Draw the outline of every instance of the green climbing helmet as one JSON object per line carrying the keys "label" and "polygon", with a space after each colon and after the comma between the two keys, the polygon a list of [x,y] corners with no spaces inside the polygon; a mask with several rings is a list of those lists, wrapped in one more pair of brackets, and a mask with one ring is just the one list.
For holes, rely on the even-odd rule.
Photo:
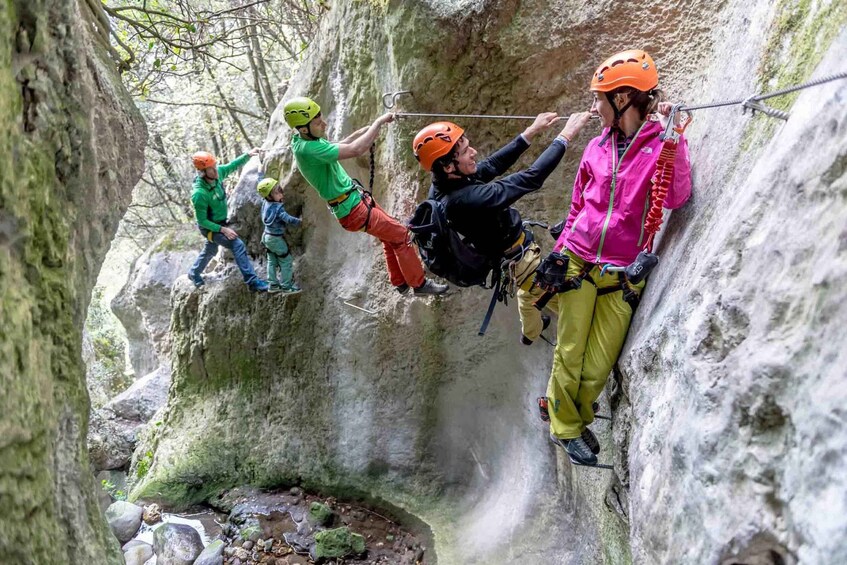
{"label": "green climbing helmet", "polygon": [[320,106],[308,97],[297,97],[287,102],[284,107],[284,117],[286,122],[290,127],[295,128],[305,126],[315,118],[321,111]]}
{"label": "green climbing helmet", "polygon": [[278,180],[271,178],[265,178],[257,184],[257,191],[261,197],[267,199],[272,191],[278,184]]}

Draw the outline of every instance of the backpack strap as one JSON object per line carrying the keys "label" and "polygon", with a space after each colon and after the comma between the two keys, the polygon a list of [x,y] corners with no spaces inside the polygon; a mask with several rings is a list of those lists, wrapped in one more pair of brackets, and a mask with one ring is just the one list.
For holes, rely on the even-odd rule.
{"label": "backpack strap", "polygon": [[491,320],[495,306],[500,298],[501,290],[502,278],[498,272],[497,274],[495,283],[494,281],[492,296],[490,300],[489,305],[478,333],[478,336],[484,336],[484,335]]}

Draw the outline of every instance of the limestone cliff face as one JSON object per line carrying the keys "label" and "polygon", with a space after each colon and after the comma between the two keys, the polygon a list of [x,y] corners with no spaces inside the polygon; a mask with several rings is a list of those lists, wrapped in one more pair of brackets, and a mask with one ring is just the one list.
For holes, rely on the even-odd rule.
{"label": "limestone cliff face", "polygon": [[97,36],[87,3],[6,0],[0,8],[0,190],[0,318],[3,322],[0,356],[0,507],[0,563],[121,563],[121,554],[99,510],[85,444],[89,405],[81,356],[81,329],[93,285],[118,222],[130,201],[132,188],[141,174],[146,131],[140,116],[120,82],[104,42]]}
{"label": "limestone cliff face", "polygon": [[193,227],[169,229],[143,254],[133,262],[128,281],[111,303],[111,308],[126,330],[131,365],[138,379],[164,365],[169,365],[170,344],[168,331],[171,317],[170,292],[175,280],[186,273],[199,252],[190,245],[196,243],[197,229]]}
{"label": "limestone cliff face", "polygon": [[[542,343],[519,350],[515,306],[499,307],[487,337],[475,336],[489,295],[478,289],[464,289],[441,301],[400,298],[388,286],[379,246],[370,238],[343,231],[293,167],[285,128],[278,108],[266,146],[275,148],[264,167],[287,185],[287,208],[304,216],[304,228],[293,234],[296,274],[306,292],[291,298],[249,295],[230,264],[230,276],[198,294],[184,281],[174,289],[172,326],[174,379],[162,426],[136,452],[134,496],[184,503],[205,499],[222,488],[248,482],[264,487],[299,482],[344,496],[360,496],[419,519],[432,530],[439,563],[721,563],[725,558],[823,562],[845,551],[843,513],[824,521],[822,504],[844,504],[843,344],[845,253],[845,96],[836,84],[789,99],[793,116],[784,126],[742,114],[739,108],[699,112],[690,131],[695,198],[663,228],[662,261],[634,323],[618,377],[608,385],[615,423],[595,425],[614,472],[572,467],[548,445],[533,402],[545,389],[552,351]],[[837,70],[846,49],[844,4],[750,2],[632,4],[559,1],[448,1],[336,2],[289,95],[310,94],[322,104],[336,139],[369,122],[381,112],[381,93],[411,88],[405,110],[529,114],[556,108],[565,111],[589,106],[587,85],[596,63],[620,48],[639,45],[653,52],[670,96],[699,102],[743,96]],[[406,217],[429,185],[410,154],[411,137],[426,122],[404,121],[389,128],[378,144],[376,198],[387,210]],[[577,160],[589,130],[543,190],[518,204],[525,217],[557,221],[565,213]],[[258,198],[253,194],[258,162],[249,164],[232,202],[240,231],[259,258]],[[469,120],[467,133],[483,154],[520,132],[524,124]],[[367,159],[345,165],[352,176],[367,179]],[[541,139],[522,163],[537,156],[545,144]],[[375,312],[373,316],[350,307],[345,300]]]}

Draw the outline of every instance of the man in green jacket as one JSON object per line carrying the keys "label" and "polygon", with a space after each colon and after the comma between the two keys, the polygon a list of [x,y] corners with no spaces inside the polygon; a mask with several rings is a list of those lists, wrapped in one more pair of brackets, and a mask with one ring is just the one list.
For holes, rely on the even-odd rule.
{"label": "man in green jacket", "polygon": [[245,164],[251,157],[259,154],[259,149],[255,148],[227,164],[218,166],[215,157],[207,152],[196,152],[192,158],[197,174],[195,178],[191,198],[198,228],[207,241],[202,251],[188,273],[189,278],[198,289],[205,284],[201,274],[210,261],[216,255],[219,245],[231,250],[245,282],[252,291],[267,291],[269,284],[257,277],[247,253],[246,247],[235,231],[227,226],[227,203],[222,181],[229,175]]}

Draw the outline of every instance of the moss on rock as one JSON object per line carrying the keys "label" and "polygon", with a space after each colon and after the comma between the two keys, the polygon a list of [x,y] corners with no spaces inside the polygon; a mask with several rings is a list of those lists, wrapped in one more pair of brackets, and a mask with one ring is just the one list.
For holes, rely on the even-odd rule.
{"label": "moss on rock", "polygon": [[364,553],[366,548],[364,536],[352,532],[346,526],[334,529],[321,531],[315,534],[316,545],[315,548],[315,556],[319,559],[329,559],[360,555]]}
{"label": "moss on rock", "polygon": [[116,153],[132,156],[125,160],[140,163],[145,129],[114,68],[104,63],[106,49],[92,34],[86,4],[9,0],[0,5],[0,194],[0,312],[5,332],[0,349],[0,438],[0,502],[5,510],[0,518],[0,563],[45,563],[55,561],[55,547],[62,547],[68,563],[121,563],[118,545],[106,526],[98,506],[85,443],[89,407],[81,356],[81,328],[94,280],[121,215],[128,204],[130,188],[141,174],[137,167],[124,170],[120,181],[100,173],[117,165]]}

